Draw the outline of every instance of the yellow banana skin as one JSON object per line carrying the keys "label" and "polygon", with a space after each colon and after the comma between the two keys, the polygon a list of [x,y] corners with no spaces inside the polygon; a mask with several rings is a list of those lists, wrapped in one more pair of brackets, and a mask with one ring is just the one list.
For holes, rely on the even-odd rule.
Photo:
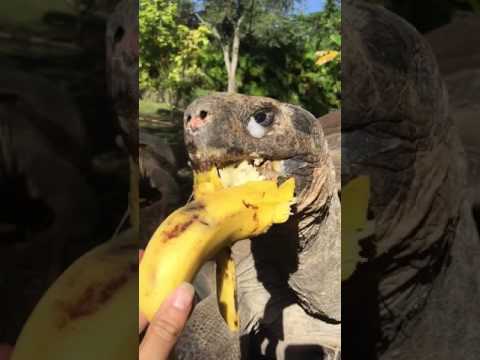
{"label": "yellow banana skin", "polygon": [[363,261],[360,255],[361,249],[359,241],[374,233],[374,222],[367,219],[368,208],[370,193],[370,178],[367,176],[360,176],[347,183],[342,189],[342,221],[341,226],[342,248],[342,263],[341,272],[342,281],[347,280],[354,272],[358,264]]}
{"label": "yellow banana skin", "polygon": [[216,258],[216,274],[217,294],[217,298],[219,306],[219,310],[230,330],[234,332],[239,330],[239,316],[237,311],[236,296],[236,283],[235,264],[231,256],[231,250],[227,248],[219,252]]}
{"label": "yellow banana skin", "polygon": [[83,359],[110,360],[135,359],[138,355],[138,317],[132,309],[137,300],[138,274],[136,270],[138,265],[138,248],[132,233],[118,235],[123,239],[116,239],[95,248],[81,257],[64,272],[44,295],[28,319],[16,344],[12,360],[78,360]]}
{"label": "yellow banana skin", "polygon": [[201,180],[195,185],[195,200],[172,213],[158,228],[151,239],[142,258],[139,270],[139,304],[141,312],[150,320],[168,295],[184,281],[191,282],[196,273],[204,262],[210,259],[222,249],[229,246],[235,241],[265,233],[273,224],[285,222],[290,214],[290,206],[294,198],[295,179],[291,178],[279,186],[273,181],[266,180],[250,182],[244,185],[228,188],[221,188],[221,184],[213,181]]}

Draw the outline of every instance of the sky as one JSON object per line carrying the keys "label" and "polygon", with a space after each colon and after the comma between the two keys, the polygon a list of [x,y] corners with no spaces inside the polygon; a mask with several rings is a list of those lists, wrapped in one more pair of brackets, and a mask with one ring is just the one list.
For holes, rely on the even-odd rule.
{"label": "sky", "polygon": [[317,12],[322,10],[324,5],[325,0],[304,0],[304,4],[301,8],[300,10],[302,10],[306,13],[308,13]]}
{"label": "sky", "polygon": [[[324,6],[325,0],[302,0],[303,4],[299,5],[297,5],[298,7],[298,11],[301,12],[307,13],[317,12],[322,10]],[[198,4],[200,2],[197,0],[194,1]]]}

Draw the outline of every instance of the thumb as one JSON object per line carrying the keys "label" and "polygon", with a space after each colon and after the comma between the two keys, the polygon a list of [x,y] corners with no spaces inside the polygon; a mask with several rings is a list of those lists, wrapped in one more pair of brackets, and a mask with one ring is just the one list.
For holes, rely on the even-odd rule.
{"label": "thumb", "polygon": [[187,321],[192,305],[194,293],[194,289],[192,285],[187,283],[183,283],[165,300],[152,320],[143,339],[139,349],[139,360],[165,360],[167,359]]}
{"label": "thumb", "polygon": [[0,360],[9,360],[12,352],[12,347],[6,344],[0,344]]}

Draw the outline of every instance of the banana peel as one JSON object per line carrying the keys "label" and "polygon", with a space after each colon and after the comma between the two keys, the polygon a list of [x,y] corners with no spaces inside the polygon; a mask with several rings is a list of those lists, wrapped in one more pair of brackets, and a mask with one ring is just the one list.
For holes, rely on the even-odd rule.
{"label": "banana peel", "polygon": [[98,360],[125,359],[135,359],[138,355],[138,316],[132,312],[132,307],[137,301],[138,273],[137,274],[138,254],[137,238],[133,232],[127,231],[114,239],[93,249],[74,262],[54,283],[42,297],[25,324],[17,341],[11,360],[75,360],[94,359]]}
{"label": "banana peel", "polygon": [[295,185],[293,177],[278,186],[276,182],[268,180],[254,181],[228,188],[224,187],[215,168],[207,172],[196,174],[194,182],[194,192],[195,200],[172,213],[157,229],[146,248],[139,269],[139,310],[150,320],[167,296],[184,281],[191,282],[202,264],[236,241],[264,234],[273,224],[286,222],[290,214],[290,206],[293,202]]}
{"label": "banana peel", "polygon": [[216,258],[216,273],[217,295],[217,299],[219,307],[219,310],[227,325],[232,332],[235,332],[239,330],[239,316],[237,311],[236,292],[236,273],[235,264],[231,256],[231,249],[227,248],[219,253]]}

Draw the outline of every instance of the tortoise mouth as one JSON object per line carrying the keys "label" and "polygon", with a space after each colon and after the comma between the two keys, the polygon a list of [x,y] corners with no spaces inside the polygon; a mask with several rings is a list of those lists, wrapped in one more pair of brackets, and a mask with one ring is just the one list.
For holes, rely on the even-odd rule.
{"label": "tortoise mouth", "polygon": [[217,166],[218,175],[222,183],[225,187],[239,186],[252,181],[256,181],[269,180],[274,181],[279,185],[288,179],[290,177],[285,173],[283,160],[270,160],[262,158],[255,158],[257,159],[244,160],[228,164],[221,166]]}
{"label": "tortoise mouth", "polygon": [[311,186],[313,170],[316,165],[303,156],[293,156],[285,159],[255,155],[253,156],[237,156],[226,159],[222,156],[202,160],[194,157],[190,157],[191,161],[190,164],[195,171],[204,172],[215,168],[222,183],[226,187],[230,187],[242,185],[249,182],[267,180],[274,181],[278,186],[292,177],[295,179],[295,195],[296,197],[309,191]]}

